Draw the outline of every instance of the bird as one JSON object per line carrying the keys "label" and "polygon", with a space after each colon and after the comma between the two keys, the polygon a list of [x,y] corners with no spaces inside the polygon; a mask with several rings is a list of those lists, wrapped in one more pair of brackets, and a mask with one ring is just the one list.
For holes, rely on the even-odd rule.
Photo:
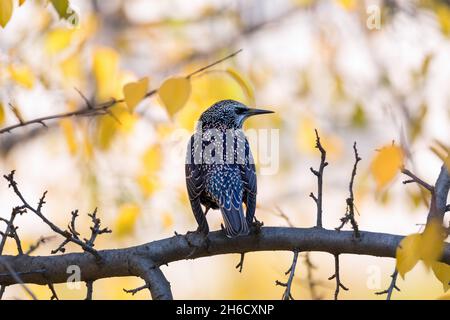
{"label": "bird", "polygon": [[[257,183],[256,170],[249,143],[242,129],[245,120],[252,116],[273,113],[273,111],[251,108],[242,103],[232,100],[223,100],[217,102],[204,111],[198,120],[194,134],[190,138],[187,149],[185,171],[187,191],[194,216],[198,225],[196,232],[206,235],[210,232],[206,216],[210,209],[219,209],[225,225],[221,225],[228,239],[249,234],[255,218],[257,190]],[[246,210],[244,214],[244,203]]]}

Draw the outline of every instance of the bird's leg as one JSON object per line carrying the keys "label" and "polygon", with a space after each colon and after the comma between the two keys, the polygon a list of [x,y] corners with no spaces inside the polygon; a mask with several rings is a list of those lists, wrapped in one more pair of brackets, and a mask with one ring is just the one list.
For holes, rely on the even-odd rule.
{"label": "bird's leg", "polygon": [[[205,220],[205,224],[201,225],[200,224],[196,230],[197,231],[188,231],[185,237],[185,238],[187,242],[190,247],[193,247],[193,249],[189,254],[187,257],[188,258],[194,255],[200,248],[205,247],[207,252],[209,251],[210,241],[208,237],[209,231],[209,227],[206,221]],[[195,237],[199,234],[202,238],[201,242],[202,243],[198,244],[192,242],[189,236],[191,234]],[[210,207],[206,207],[205,210],[205,217],[208,211],[209,211]]]}
{"label": "bird's leg", "polygon": [[[194,234],[192,233],[198,234],[202,234],[206,237],[208,235],[209,231],[209,227],[205,217],[205,224],[204,222],[201,226],[199,223],[199,225],[195,231],[188,231],[187,234]],[[204,214],[206,218],[206,215],[210,209],[210,207],[205,207],[205,212]]]}
{"label": "bird's leg", "polygon": [[263,222],[256,219],[256,217],[254,217],[254,221],[249,225],[251,232],[251,233],[258,234],[261,232],[261,229],[264,224]]}

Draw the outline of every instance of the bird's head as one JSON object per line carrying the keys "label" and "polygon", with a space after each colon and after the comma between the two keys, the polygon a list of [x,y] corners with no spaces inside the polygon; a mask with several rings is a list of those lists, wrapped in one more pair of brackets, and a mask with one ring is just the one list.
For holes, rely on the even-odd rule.
{"label": "bird's head", "polygon": [[199,124],[203,130],[212,128],[231,129],[241,129],[245,120],[252,116],[264,114],[273,113],[273,111],[250,108],[239,102],[232,100],[221,100],[210,107],[201,115]]}

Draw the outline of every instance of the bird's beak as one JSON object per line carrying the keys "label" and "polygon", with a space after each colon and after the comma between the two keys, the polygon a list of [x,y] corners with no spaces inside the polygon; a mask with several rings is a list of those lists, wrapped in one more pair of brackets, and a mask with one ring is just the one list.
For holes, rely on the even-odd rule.
{"label": "bird's beak", "polygon": [[253,116],[257,115],[268,114],[274,113],[274,111],[259,109],[249,108],[246,113],[247,117]]}

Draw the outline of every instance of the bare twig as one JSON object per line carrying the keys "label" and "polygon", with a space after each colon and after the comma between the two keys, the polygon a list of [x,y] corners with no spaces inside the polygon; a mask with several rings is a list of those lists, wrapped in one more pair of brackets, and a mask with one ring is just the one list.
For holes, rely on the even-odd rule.
{"label": "bare twig", "polygon": [[292,264],[290,268],[285,272],[285,275],[289,274],[288,282],[284,283],[283,283],[277,280],[275,284],[281,286],[285,287],[285,290],[282,297],[282,300],[294,300],[294,299],[291,293],[291,288],[294,277],[297,261],[299,252],[298,250],[294,250],[294,254]]}
{"label": "bare twig", "polygon": [[234,267],[239,270],[240,274],[242,272],[244,264],[245,253],[241,253],[240,255],[240,259],[239,263]]}
{"label": "bare twig", "polygon": [[338,300],[338,296],[341,288],[346,291],[348,291],[348,287],[344,286],[340,279],[340,272],[339,259],[339,255],[337,254],[334,255],[335,261],[335,274],[328,278],[328,280],[336,279],[336,287],[334,297],[335,300]]}
{"label": "bare twig", "polygon": [[391,276],[391,282],[389,286],[386,290],[374,293],[377,295],[380,295],[387,294],[387,296],[386,300],[391,300],[391,297],[394,290],[400,291],[401,290],[397,287],[396,282],[398,274],[398,272],[396,269],[393,274]]}
{"label": "bare twig", "polygon": [[341,225],[335,229],[338,231],[340,231],[346,223],[350,221],[354,234],[355,239],[359,239],[360,235],[358,225],[355,218],[354,192],[353,190],[354,182],[357,172],[357,167],[358,163],[362,160],[358,153],[357,147],[355,142],[353,146],[354,153],[355,157],[355,160],[353,168],[349,185],[349,196],[346,200],[347,210],[346,208],[346,213],[344,217],[340,219],[341,221]]}
{"label": "bare twig", "polygon": [[124,292],[128,293],[133,295],[133,296],[140,291],[145,290],[143,289],[147,289],[149,288],[148,285],[144,285],[142,286],[134,289],[126,290],[128,289],[123,289]]}
{"label": "bare twig", "polygon": [[25,253],[27,255],[29,255],[38,249],[41,244],[45,244],[48,241],[54,238],[54,236],[45,237],[41,236],[36,242],[36,243],[31,245],[29,248]]}
{"label": "bare twig", "polygon": [[409,170],[404,168],[401,172],[411,178],[408,180],[403,181],[403,184],[413,183],[417,183],[418,184],[427,190],[433,193],[434,191],[434,187],[424,181],[418,177],[410,171]]}
{"label": "bare twig", "polygon": [[208,65],[197,70],[187,75],[186,78],[188,79],[206,70],[223,62],[224,61],[229,59],[237,55],[238,54],[244,50],[242,49],[240,49],[227,56]]}
{"label": "bare twig", "polygon": [[91,247],[94,247],[94,243],[98,235],[99,235],[112,232],[110,229],[106,228],[101,229],[101,221],[97,216],[97,209],[96,207],[94,211],[92,214],[88,214],[89,218],[90,216],[93,224],[94,225],[90,228],[91,230],[91,236],[89,240],[84,238],[85,244]]}
{"label": "bare twig", "polygon": [[[81,108],[73,111],[46,116],[26,121],[15,113],[19,121],[17,124],[0,129],[0,134],[8,133],[15,129],[34,124],[38,124],[47,127],[45,122],[51,120],[61,119],[75,117],[98,116],[109,115],[115,118],[114,114],[112,113],[110,109],[117,104],[125,102],[125,99],[117,99],[113,98],[106,102],[93,105],[84,95],[81,91],[75,88],[86,104]],[[233,53],[193,72],[187,75],[186,78],[189,78],[221,63],[239,54],[243,50],[241,49]],[[158,91],[156,88],[146,93],[145,98],[155,95]]]}
{"label": "bare twig", "polygon": [[316,139],[316,148],[320,151],[321,155],[321,160],[319,170],[316,170],[311,167],[310,169],[313,174],[317,177],[318,183],[318,187],[317,196],[311,192],[310,196],[315,202],[317,206],[317,220],[316,227],[322,228],[322,218],[323,210],[322,206],[323,198],[323,174],[325,167],[329,164],[326,161],[326,151],[323,147],[320,141],[320,137],[318,133],[317,129],[315,129]]}
{"label": "bare twig", "polygon": [[93,294],[93,281],[86,281],[86,285],[87,289],[86,298],[85,300],[92,300]]}
{"label": "bare twig", "polygon": [[52,294],[51,298],[49,299],[52,300],[59,300],[59,299],[53,284],[51,283],[49,283],[48,286]]}
{"label": "bare twig", "polygon": [[444,217],[450,206],[447,205],[447,201],[448,195],[450,191],[450,174],[447,168],[445,162],[441,168],[440,174],[439,175],[434,186],[432,186],[418,177],[407,169],[403,169],[402,172],[403,173],[411,178],[410,180],[404,181],[404,183],[409,183],[414,182],[418,184],[427,190],[431,193],[431,201],[429,210],[427,218],[427,223],[433,220],[443,223]]}
{"label": "bare twig", "polygon": [[[13,223],[17,215],[22,215],[25,211],[24,207],[18,207],[14,207],[12,210],[11,215],[9,220],[0,217],[0,221],[2,221],[6,223],[6,229],[4,233],[0,233],[2,234],[2,240],[0,243],[0,255],[1,255],[4,249],[7,239],[7,237],[11,235],[11,232],[17,233]],[[19,244],[18,248],[20,254],[21,251],[21,246]]]}
{"label": "bare twig", "polygon": [[64,237],[65,239],[61,245],[57,249],[51,252],[55,253],[59,251],[64,252],[64,247],[67,243],[72,242],[80,246],[83,250],[88,252],[94,255],[98,260],[100,257],[96,250],[87,244],[77,238],[73,237],[70,231],[60,229],[59,227],[54,224],[44,216],[41,210],[45,202],[45,197],[47,193],[45,191],[39,202],[37,208],[35,208],[28,203],[20,191],[18,187],[17,183],[14,179],[14,175],[15,171],[13,171],[8,175],[4,175],[4,178],[8,181],[9,185],[14,191],[14,192],[19,198],[23,204],[23,209],[29,210],[33,212],[56,233]]}
{"label": "bare twig", "polygon": [[312,300],[321,300],[322,298],[317,292],[317,287],[318,283],[314,278],[313,272],[316,268],[316,266],[312,263],[310,255],[310,252],[306,252],[304,256],[307,270],[307,280],[308,286],[311,296]]}

